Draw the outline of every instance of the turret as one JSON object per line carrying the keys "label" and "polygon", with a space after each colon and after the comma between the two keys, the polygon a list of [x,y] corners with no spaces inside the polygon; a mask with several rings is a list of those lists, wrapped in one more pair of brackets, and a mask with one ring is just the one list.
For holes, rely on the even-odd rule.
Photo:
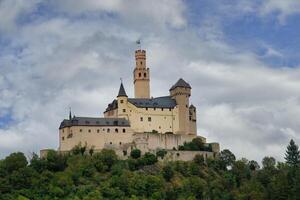
{"label": "turret", "polygon": [[135,94],[135,98],[150,98],[150,79],[149,68],[146,68],[146,51],[140,49],[135,51],[136,66],[134,70],[134,80]]}
{"label": "turret", "polygon": [[121,83],[119,91],[117,98],[118,104],[118,117],[128,118],[127,117],[127,107],[128,97],[124,88],[123,83]]}
{"label": "turret", "polygon": [[196,108],[195,106],[191,104],[189,108],[189,134],[192,134],[197,135],[197,123],[196,112]]}
{"label": "turret", "polygon": [[190,127],[189,118],[189,98],[191,94],[191,86],[185,81],[181,78],[170,88],[170,95],[174,100],[175,98],[178,109],[178,114],[179,128],[178,133],[181,134],[189,134],[190,130],[189,125]]}

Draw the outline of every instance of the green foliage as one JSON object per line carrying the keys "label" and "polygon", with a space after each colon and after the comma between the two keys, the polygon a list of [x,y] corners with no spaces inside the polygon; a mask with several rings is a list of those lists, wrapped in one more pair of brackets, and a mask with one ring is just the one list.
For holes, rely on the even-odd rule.
{"label": "green foliage", "polygon": [[156,156],[161,158],[162,160],[164,158],[167,153],[167,151],[163,149],[162,150],[158,150],[156,153]]}
{"label": "green foliage", "polygon": [[174,175],[174,171],[173,168],[169,165],[165,165],[167,166],[164,166],[162,170],[163,176],[164,177],[166,181],[170,181]]}
{"label": "green foliage", "polygon": [[266,169],[270,170],[275,169],[276,162],[275,158],[271,157],[264,157],[262,161],[263,168]]}
{"label": "green foliage", "polygon": [[201,138],[195,138],[190,142],[184,142],[184,144],[179,146],[179,150],[186,151],[207,151],[212,152],[212,149],[210,145],[209,146],[205,146]]}
{"label": "green foliage", "polygon": [[196,154],[193,160],[194,162],[201,166],[205,165],[205,163],[204,156],[202,155],[197,154],[197,156]]}
{"label": "green foliage", "polygon": [[99,153],[97,153],[93,155],[93,161],[94,165],[98,171],[99,172],[105,171],[109,171],[113,165],[114,164],[117,162],[117,156],[113,150],[105,149],[104,149]]}
{"label": "green foliage", "polygon": [[219,157],[221,164],[221,165],[225,170],[228,167],[232,167],[236,159],[235,155],[229,150],[227,149],[224,150],[220,152],[220,157]]}
{"label": "green foliage", "polygon": [[286,163],[292,166],[296,166],[300,164],[300,154],[298,146],[297,146],[293,140],[292,139],[287,147],[287,148],[285,156]]}
{"label": "green foliage", "polygon": [[219,159],[207,159],[204,163],[204,158],[198,155],[191,161],[166,161],[157,163],[156,155],[149,153],[135,159],[119,160],[114,151],[105,149],[98,153],[75,153],[63,155],[51,150],[45,159],[39,158],[33,153],[29,166],[23,153],[14,153],[0,161],[0,200],[60,200],[87,200],[120,199],[142,200],[147,199],[172,200],[179,199],[242,200],[300,200],[300,166],[287,163],[277,163],[273,157],[265,157],[262,162],[263,166],[261,170],[256,161],[248,161],[247,159],[235,160],[235,156],[228,150],[222,152]]}
{"label": "green foliage", "polygon": [[26,158],[23,153],[19,152],[15,153],[13,153],[4,159],[2,163],[1,162],[1,167],[9,173],[10,173],[19,169],[26,167],[28,163]]}
{"label": "green foliage", "polygon": [[138,149],[133,149],[130,154],[131,157],[135,159],[142,157],[141,156],[141,151]]}

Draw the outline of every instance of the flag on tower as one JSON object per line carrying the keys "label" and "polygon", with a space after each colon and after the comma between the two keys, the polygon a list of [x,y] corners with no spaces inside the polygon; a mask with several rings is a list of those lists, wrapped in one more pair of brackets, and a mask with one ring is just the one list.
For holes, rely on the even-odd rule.
{"label": "flag on tower", "polygon": [[141,44],[141,40],[140,39],[136,41],[136,44],[140,45]]}

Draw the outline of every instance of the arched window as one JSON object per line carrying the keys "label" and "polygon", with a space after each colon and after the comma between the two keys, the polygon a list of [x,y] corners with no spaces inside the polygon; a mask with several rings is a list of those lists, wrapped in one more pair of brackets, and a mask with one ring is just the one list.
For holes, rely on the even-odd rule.
{"label": "arched window", "polygon": [[107,133],[111,132],[110,131],[109,127],[107,130]]}
{"label": "arched window", "polygon": [[118,129],[116,127],[115,132],[118,133]]}
{"label": "arched window", "polygon": [[145,79],[147,76],[147,74],[145,72],[144,75]]}
{"label": "arched window", "polygon": [[141,77],[141,73],[139,73],[139,77]]}
{"label": "arched window", "polygon": [[123,129],[123,133],[127,132],[126,131],[126,129]]}

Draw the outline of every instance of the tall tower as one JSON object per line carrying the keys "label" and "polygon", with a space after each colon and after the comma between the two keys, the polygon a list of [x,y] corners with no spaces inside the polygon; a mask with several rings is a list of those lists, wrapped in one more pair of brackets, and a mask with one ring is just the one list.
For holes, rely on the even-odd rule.
{"label": "tall tower", "polygon": [[134,80],[135,94],[135,98],[150,98],[150,79],[149,68],[146,68],[146,51],[140,49],[135,51],[136,66],[134,70]]}
{"label": "tall tower", "polygon": [[180,78],[170,89],[170,94],[171,98],[176,100],[178,111],[178,116],[179,126],[178,133],[181,134],[189,134],[190,130],[189,113],[189,99],[191,95],[191,87],[187,82]]}

